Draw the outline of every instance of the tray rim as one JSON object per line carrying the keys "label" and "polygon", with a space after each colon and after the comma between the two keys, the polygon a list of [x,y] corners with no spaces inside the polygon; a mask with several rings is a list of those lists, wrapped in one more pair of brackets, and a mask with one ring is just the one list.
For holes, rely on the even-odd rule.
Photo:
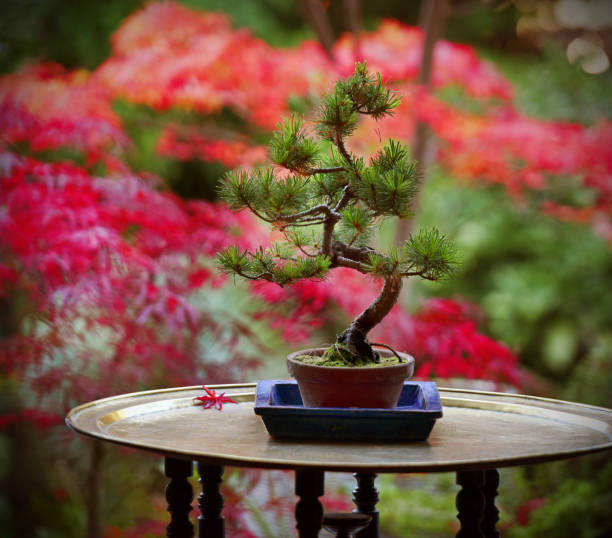
{"label": "tray rim", "polygon": [[406,381],[404,385],[421,385],[426,383],[434,388],[437,401],[439,405],[430,409],[422,408],[401,409],[396,407],[388,409],[380,408],[357,408],[335,407],[306,407],[302,405],[275,405],[265,402],[259,404],[259,383],[269,383],[269,389],[262,398],[269,398],[270,392],[276,384],[288,384],[296,386],[298,382],[291,380],[262,380],[257,383],[253,408],[255,413],[260,416],[269,415],[287,415],[303,417],[307,416],[346,419],[359,417],[389,419],[393,418],[397,420],[402,419],[416,418],[425,421],[434,421],[443,416],[442,406],[436,383],[429,381]]}
{"label": "tray rim", "polygon": [[[154,447],[142,442],[128,440],[82,427],[77,420],[79,414],[91,408],[121,400],[128,402],[148,397],[173,393],[179,397],[190,391],[200,391],[202,385],[142,391],[107,397],[82,404],[73,408],[66,417],[66,424],[72,430],[85,436],[122,446],[127,446],[160,455],[224,465],[273,469],[319,469],[342,472],[370,471],[387,472],[444,472],[462,470],[477,470],[508,467],[540,463],[576,457],[612,449],[612,436],[607,432],[609,440],[578,448],[514,456],[507,455],[490,457],[484,460],[466,459],[447,459],[434,462],[401,462],[351,463],[316,461],[304,461],[286,458],[280,461],[265,458],[226,454],[215,452],[198,453],[192,450]],[[612,429],[612,409],[575,402],[519,394],[438,387],[443,405],[499,410],[499,404],[508,407],[528,408],[533,415],[538,402],[551,405],[567,406],[593,412],[600,416],[595,421]],[[209,384],[208,388],[232,390],[246,389],[244,403],[254,399],[255,382],[235,384]],[[478,397],[507,397],[516,398],[525,403],[494,402]],[[575,417],[589,418],[570,411]],[[541,411],[546,415],[549,409],[542,407]],[[289,444],[296,443],[291,441],[282,441]],[[356,447],[364,444],[355,442]],[[227,394],[236,397],[233,393]]]}

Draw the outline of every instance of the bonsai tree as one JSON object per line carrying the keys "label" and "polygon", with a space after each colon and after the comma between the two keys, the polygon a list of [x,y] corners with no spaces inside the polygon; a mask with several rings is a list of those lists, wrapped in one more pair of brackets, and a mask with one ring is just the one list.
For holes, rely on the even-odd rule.
{"label": "bonsai tree", "polygon": [[343,266],[384,280],[379,296],[339,335],[326,355],[352,365],[376,362],[380,360],[367,337],[369,331],[384,319],[398,299],[404,278],[414,276],[434,281],[451,274],[455,262],[453,245],[436,229],[422,230],[411,236],[401,247],[379,252],[368,245],[374,226],[387,217],[409,218],[411,202],[416,195],[419,183],[415,162],[410,162],[407,149],[392,139],[368,162],[348,151],[345,141],[354,132],[360,115],[369,115],[376,119],[392,114],[401,99],[385,87],[380,76],[369,75],[366,64],[357,63],[353,75],[336,83],[332,93],[325,96],[314,120],[314,133],[320,141],[315,140],[300,118],[293,117],[280,124],[271,141],[270,153],[272,161],[288,173],[273,167],[249,171],[239,170],[230,172],[222,179],[220,197],[235,211],[247,209],[283,233],[286,241],[252,251],[230,246],[219,253],[218,262],[224,272],[253,280],[265,280],[284,286],[302,279],[322,279],[332,269]]}

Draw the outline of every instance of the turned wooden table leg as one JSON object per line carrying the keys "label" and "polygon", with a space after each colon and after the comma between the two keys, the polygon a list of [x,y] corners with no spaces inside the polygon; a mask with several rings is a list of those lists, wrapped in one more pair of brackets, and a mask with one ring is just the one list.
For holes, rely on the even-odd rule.
{"label": "turned wooden table leg", "polygon": [[485,538],[500,538],[501,534],[495,527],[499,519],[499,511],[495,504],[500,479],[499,472],[495,469],[485,471],[485,480],[483,490],[485,501],[484,513],[481,524],[481,530]]}
{"label": "turned wooden table leg", "polygon": [[225,538],[225,521],[221,514],[224,502],[220,490],[220,485],[222,481],[223,467],[219,465],[207,464],[197,462],[197,469],[199,476],[198,482],[201,484],[202,491],[198,497],[198,504],[201,514],[198,518],[198,538]]}
{"label": "turned wooden table leg", "polygon": [[379,513],[376,509],[376,505],[379,499],[378,492],[375,486],[375,480],[377,476],[375,473],[356,473],[352,476],[356,477],[357,487],[353,491],[353,500],[357,508],[355,512],[368,515],[372,518],[368,526],[355,534],[356,538],[379,538]]}
{"label": "turned wooden table leg", "polygon": [[193,462],[189,460],[185,460],[165,457],[165,474],[170,480],[165,489],[165,493],[168,504],[167,510],[170,514],[170,522],[166,528],[166,536],[170,538],[192,538],[194,534],[194,529],[192,524],[189,519],[189,514],[192,509],[191,502],[193,499],[193,489],[187,479],[193,474]]}
{"label": "turned wooden table leg", "polygon": [[485,538],[481,531],[481,522],[483,517],[485,505],[485,496],[483,492],[483,488],[485,481],[485,475],[484,471],[458,471],[456,474],[456,483],[462,487],[456,498],[456,506],[458,510],[457,518],[460,520],[460,529],[456,536],[458,538]]}
{"label": "turned wooden table leg", "polygon": [[321,528],[324,509],[318,498],[324,494],[324,472],[316,470],[295,470],[295,493],[299,498],[295,508],[296,527],[298,531],[299,538],[317,538]]}

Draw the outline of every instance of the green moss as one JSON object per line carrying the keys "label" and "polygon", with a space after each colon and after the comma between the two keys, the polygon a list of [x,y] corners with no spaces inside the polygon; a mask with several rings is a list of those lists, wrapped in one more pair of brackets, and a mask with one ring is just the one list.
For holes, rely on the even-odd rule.
{"label": "green moss", "polygon": [[323,355],[309,355],[305,354],[296,356],[294,360],[308,364],[318,366],[343,367],[380,367],[400,364],[401,362],[396,356],[392,355],[388,357],[376,353],[377,357],[377,361],[373,361],[366,358],[351,353],[344,347],[338,344],[328,347]]}

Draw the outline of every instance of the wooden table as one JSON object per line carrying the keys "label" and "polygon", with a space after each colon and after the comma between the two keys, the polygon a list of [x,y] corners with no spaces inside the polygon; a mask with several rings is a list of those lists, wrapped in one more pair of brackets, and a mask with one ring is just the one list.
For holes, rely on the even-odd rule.
{"label": "wooden table", "polygon": [[300,538],[318,537],[323,508],[318,498],[323,495],[325,470],[355,473],[357,485],[353,498],[359,512],[373,515],[372,523],[357,536],[361,538],[378,537],[377,491],[373,483],[377,473],[439,472],[454,471],[461,489],[457,496],[458,519],[462,525],[458,537],[497,537],[498,512],[494,503],[499,482],[498,468],[531,464],[573,457],[612,448],[612,410],[575,403],[526,396],[440,388],[444,417],[438,420],[428,440],[415,443],[300,442],[278,441],[270,438],[260,418],[253,413],[254,384],[211,386],[232,396],[239,404],[226,404],[220,412],[214,409],[206,410],[193,405],[193,398],[204,394],[200,386],[142,392],[103,399],[76,407],[67,415],[66,422],[76,432],[101,440],[150,451],[165,456],[165,473],[170,480],[166,490],[170,520],[167,530],[168,537],[192,537],[195,530],[188,517],[193,497],[192,489],[187,479],[193,473],[193,461],[197,462],[202,492],[197,499],[200,511],[197,528],[199,538],[224,538],[223,500],[219,490],[224,465],[295,470],[296,524]]}

